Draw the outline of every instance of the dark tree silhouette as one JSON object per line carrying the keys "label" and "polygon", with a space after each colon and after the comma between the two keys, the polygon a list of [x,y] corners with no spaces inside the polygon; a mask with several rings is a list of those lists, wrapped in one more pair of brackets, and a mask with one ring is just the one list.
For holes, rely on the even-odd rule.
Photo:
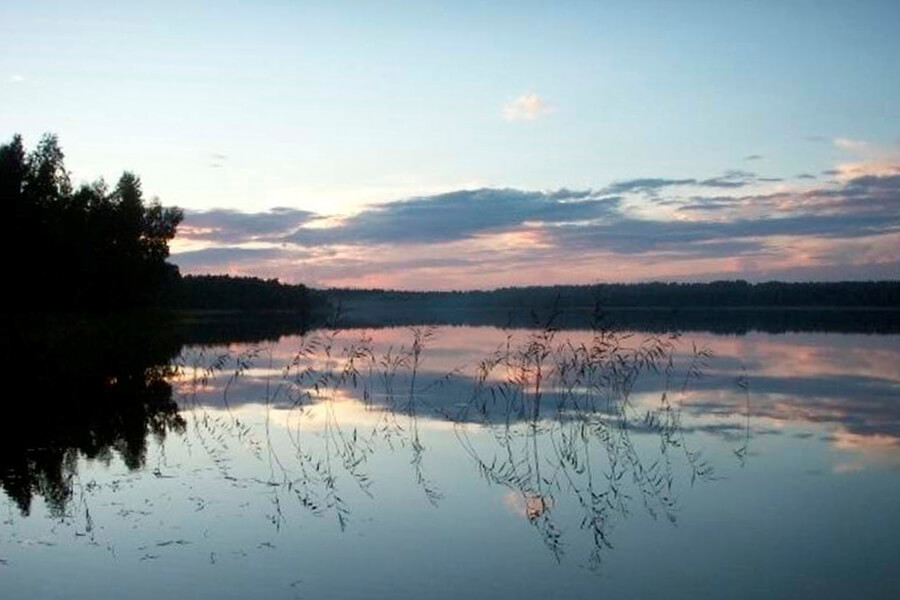
{"label": "dark tree silhouette", "polygon": [[4,239],[15,291],[10,297],[15,308],[30,310],[107,310],[159,304],[178,281],[177,268],[167,263],[168,245],[183,217],[179,208],[164,208],[155,200],[145,203],[139,177],[126,171],[110,193],[103,179],[74,189],[64,163],[64,154],[55,135],[46,134],[31,153],[26,153],[21,136],[17,135],[7,144],[0,147],[0,202],[12,217],[12,231]]}
{"label": "dark tree silhouette", "polygon": [[189,275],[182,278],[174,302],[179,308],[196,309],[233,310],[245,311],[250,310],[276,310],[291,311],[308,316],[310,300],[308,288],[301,284],[284,284],[275,279],[264,280],[252,277],[233,277],[225,275],[205,275],[193,276]]}

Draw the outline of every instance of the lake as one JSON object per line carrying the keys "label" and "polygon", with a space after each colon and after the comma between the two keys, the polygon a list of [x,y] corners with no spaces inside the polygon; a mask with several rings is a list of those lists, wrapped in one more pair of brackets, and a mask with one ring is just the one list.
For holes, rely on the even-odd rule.
{"label": "lake", "polygon": [[7,598],[462,598],[653,598],[896,598],[900,593],[900,335],[817,331],[776,333],[646,332],[617,329],[555,328],[552,322],[540,327],[449,325],[319,329],[307,333],[266,331],[257,336],[225,327],[214,334],[162,336],[149,324],[141,334],[106,331],[60,345],[53,336],[17,351],[20,392],[7,392],[7,428],[0,467],[4,503],[0,528],[0,596]]}

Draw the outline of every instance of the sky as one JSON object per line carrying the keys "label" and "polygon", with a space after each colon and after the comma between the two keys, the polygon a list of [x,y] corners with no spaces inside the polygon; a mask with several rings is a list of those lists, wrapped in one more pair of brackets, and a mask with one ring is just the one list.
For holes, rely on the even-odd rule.
{"label": "sky", "polygon": [[184,272],[253,275],[323,286],[459,289],[534,284],[659,280],[815,280],[900,278],[900,3],[895,1],[665,2],[204,2],[34,2],[0,2],[0,140],[20,132],[31,147],[45,131],[59,135],[74,182],[115,181],[126,168],[140,175],[145,193],[186,211],[170,257]]}

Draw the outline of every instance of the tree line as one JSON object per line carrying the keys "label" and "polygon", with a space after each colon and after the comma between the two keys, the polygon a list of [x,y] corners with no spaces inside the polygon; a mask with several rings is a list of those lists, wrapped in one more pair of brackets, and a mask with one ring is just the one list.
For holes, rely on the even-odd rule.
{"label": "tree line", "polygon": [[287,310],[308,313],[310,301],[309,290],[302,284],[285,284],[275,279],[266,280],[253,277],[233,277],[226,275],[189,275],[181,278],[180,283],[171,301],[172,306],[185,309],[226,310]]}
{"label": "tree line", "polygon": [[440,306],[457,308],[540,309],[556,307],[560,309],[621,308],[740,308],[787,307],[828,308],[839,307],[900,309],[900,281],[788,282],[773,282],[752,283],[740,280],[703,283],[677,283],[655,282],[645,283],[512,287],[489,290],[434,292],[418,292],[370,289],[333,289],[324,291],[323,295],[333,304],[364,301]]}
{"label": "tree line", "polygon": [[310,300],[306,287],[251,277],[205,276],[181,277],[178,267],[167,262],[170,244],[184,215],[178,207],[163,207],[157,199],[145,200],[140,177],[126,170],[112,188],[102,178],[74,188],[57,135],[45,134],[34,149],[28,153],[19,134],[0,147],[0,201],[12,218],[12,226],[3,240],[9,279],[14,283],[7,299],[14,310],[33,312],[68,311],[105,312],[144,307],[245,310],[290,310],[308,314]]}

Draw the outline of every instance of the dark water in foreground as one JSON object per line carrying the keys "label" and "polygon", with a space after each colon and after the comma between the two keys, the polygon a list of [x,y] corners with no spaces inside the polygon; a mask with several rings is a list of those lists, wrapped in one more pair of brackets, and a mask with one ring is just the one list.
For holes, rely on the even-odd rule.
{"label": "dark water in foreground", "polygon": [[270,341],[204,345],[104,334],[64,353],[53,352],[53,340],[26,349],[33,357],[18,373],[36,391],[7,396],[0,476],[3,502],[0,529],[0,598],[247,598],[575,598],[597,596],[613,598],[896,598],[900,593],[900,336],[832,333],[662,335],[447,326],[313,332]]}

